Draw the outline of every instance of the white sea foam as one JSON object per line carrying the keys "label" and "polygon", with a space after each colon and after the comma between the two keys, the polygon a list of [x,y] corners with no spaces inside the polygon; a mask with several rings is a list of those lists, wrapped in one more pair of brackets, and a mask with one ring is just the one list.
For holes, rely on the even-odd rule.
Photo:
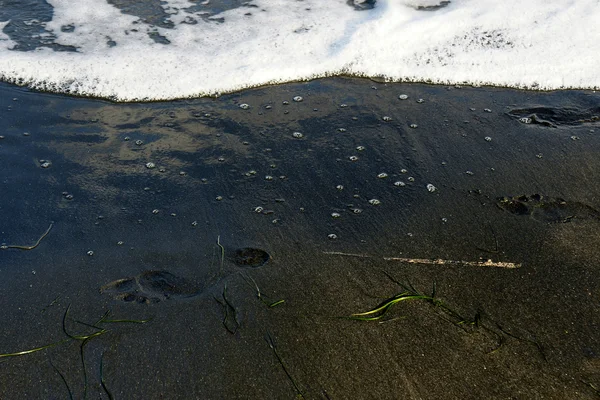
{"label": "white sea foam", "polygon": [[46,42],[76,48],[78,52],[56,51],[49,47],[38,47],[33,51],[15,51],[15,41],[2,32],[10,21],[0,22],[0,77],[4,80],[28,85],[34,88],[121,100],[157,100],[212,95],[264,84],[306,79],[343,73],[402,81],[418,81],[451,84],[458,83],[544,89],[600,87],[600,8],[597,0],[454,0],[444,7],[423,9],[440,4],[430,0],[378,0],[373,9],[357,11],[344,0],[253,0],[237,8],[212,16],[197,3],[184,0],[162,1],[163,22],[151,25],[138,16],[125,13],[103,0],[47,0],[54,9],[52,20],[42,23]]}

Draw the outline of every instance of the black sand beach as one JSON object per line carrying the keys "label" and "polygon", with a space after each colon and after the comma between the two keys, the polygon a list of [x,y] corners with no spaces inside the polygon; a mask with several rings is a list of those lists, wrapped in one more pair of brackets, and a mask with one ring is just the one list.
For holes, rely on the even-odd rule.
{"label": "black sand beach", "polygon": [[[600,396],[599,278],[600,174],[599,94],[587,91],[532,92],[498,88],[447,87],[418,84],[388,84],[359,79],[335,78],[255,89],[211,99],[144,104],[120,104],[34,92],[0,84],[0,242],[5,243],[0,251],[0,399],[592,399]],[[235,252],[246,247],[268,252],[250,260]],[[52,344],[56,345],[38,351],[9,356]],[[378,312],[364,313],[394,303]]]}

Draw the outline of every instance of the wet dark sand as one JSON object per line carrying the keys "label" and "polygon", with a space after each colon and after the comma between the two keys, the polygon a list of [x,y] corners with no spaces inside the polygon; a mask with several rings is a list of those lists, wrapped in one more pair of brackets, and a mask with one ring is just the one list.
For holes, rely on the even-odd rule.
{"label": "wet dark sand", "polygon": [[[86,336],[99,331],[91,326],[109,309],[113,319],[153,319],[146,323],[102,323],[107,332],[86,341],[81,360],[81,340],[72,339],[54,347],[26,355],[0,358],[0,399],[41,399],[94,398],[139,399],[291,399],[300,394],[307,399],[593,399],[600,393],[599,276],[600,126],[594,117],[599,103],[597,93],[578,91],[542,93],[503,89],[394,84],[339,78],[250,90],[221,98],[149,104],[120,104],[35,93],[6,85],[0,85],[0,213],[1,243],[31,246],[54,221],[51,232],[33,250],[0,249],[0,353],[20,352],[66,339],[62,319],[70,305],[65,327],[70,334]],[[421,299],[397,303],[382,320],[366,322],[340,318],[367,311],[404,290],[394,280],[428,294],[435,283],[437,297],[448,310]],[[144,271],[167,271],[179,287],[149,295],[139,287],[134,297],[100,288],[118,279],[155,276]],[[235,250],[246,247],[263,249],[272,256],[264,266],[236,265]],[[387,260],[383,257],[466,261],[441,265]],[[468,264],[488,260],[522,265],[514,269]],[[260,289],[264,301],[258,300],[252,279]],[[130,301],[142,292],[148,301]]]}

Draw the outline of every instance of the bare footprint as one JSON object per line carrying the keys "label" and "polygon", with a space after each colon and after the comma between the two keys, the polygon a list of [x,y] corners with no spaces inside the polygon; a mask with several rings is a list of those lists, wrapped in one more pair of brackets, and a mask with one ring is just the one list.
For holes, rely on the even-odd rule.
{"label": "bare footprint", "polygon": [[501,197],[497,199],[497,205],[502,209],[516,215],[527,215],[538,221],[552,223],[564,223],[569,222],[575,219],[595,219],[600,220],[600,212],[586,204],[574,201],[568,201],[561,198],[549,197],[537,194],[508,197]]}
{"label": "bare footprint", "polygon": [[101,287],[99,292],[108,294],[115,299],[129,302],[148,303],[154,303],[170,299],[191,297],[200,294],[201,290],[183,278],[177,276],[165,271],[146,271],[136,276],[132,277],[115,280]]}

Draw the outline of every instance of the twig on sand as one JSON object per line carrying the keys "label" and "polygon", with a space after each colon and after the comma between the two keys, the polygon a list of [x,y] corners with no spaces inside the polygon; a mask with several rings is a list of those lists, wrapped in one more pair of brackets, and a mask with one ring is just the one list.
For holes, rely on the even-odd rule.
{"label": "twig on sand", "polygon": [[8,245],[4,244],[0,245],[0,250],[10,249],[31,250],[35,249],[40,243],[49,233],[52,228],[54,223],[52,222],[48,228],[43,234],[36,242],[35,244],[30,246],[18,245]]}
{"label": "twig on sand", "polygon": [[371,256],[362,254],[346,253],[342,252],[330,251],[325,251],[322,253],[329,255],[335,255],[346,256],[364,258],[371,258]]}
{"label": "twig on sand", "polygon": [[398,261],[408,263],[420,264],[439,265],[461,265],[483,267],[492,267],[512,269],[521,268],[521,263],[503,262],[495,262],[490,259],[486,261],[473,261],[457,260],[435,259],[418,259],[398,257],[383,257],[384,260],[389,261]]}
{"label": "twig on sand", "polygon": [[[486,261],[446,260],[448,259],[425,259],[401,257],[383,257],[383,260],[388,261],[396,261],[417,264],[440,265],[461,265],[483,267],[493,267],[511,269],[521,268],[521,263],[504,262],[495,262],[490,259]],[[323,254],[357,257],[364,258],[375,258],[369,255],[329,251],[324,251]]]}

